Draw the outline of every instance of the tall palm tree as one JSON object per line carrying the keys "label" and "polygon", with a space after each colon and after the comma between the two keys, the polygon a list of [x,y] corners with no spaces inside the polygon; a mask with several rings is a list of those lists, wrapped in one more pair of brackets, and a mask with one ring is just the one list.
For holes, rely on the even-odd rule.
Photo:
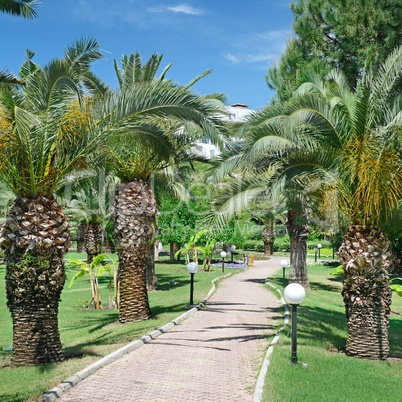
{"label": "tall palm tree", "polygon": [[22,91],[10,86],[3,87],[0,93],[0,120],[8,124],[2,124],[0,153],[1,157],[0,174],[2,179],[17,197],[11,207],[0,233],[0,242],[5,252],[7,266],[6,271],[6,282],[7,304],[11,312],[14,332],[12,361],[13,365],[41,364],[59,361],[64,358],[59,335],[57,319],[58,304],[64,283],[64,272],[63,255],[70,246],[69,224],[52,194],[75,165],[83,162],[84,150],[83,138],[72,129],[79,131],[80,127],[66,126],[64,118],[69,111],[71,102],[76,99],[83,99],[82,79],[92,62],[102,57],[96,41],[82,39],[66,50],[64,59],[55,59],[42,69],[32,61],[33,53],[29,52],[20,72],[20,79],[24,85]]}
{"label": "tall palm tree", "polygon": [[[190,138],[187,133],[195,126],[210,132],[213,139],[221,143],[219,135],[211,123],[218,118],[212,114],[218,112],[211,102],[223,99],[221,95],[216,94],[209,97],[193,97],[194,102],[183,116],[175,119],[152,119],[144,124],[133,137],[111,141],[109,150],[111,165],[122,183],[116,195],[115,203],[111,215],[114,222],[115,238],[119,255],[120,305],[119,320],[124,323],[143,320],[151,317],[147,292],[146,260],[148,260],[148,286],[151,290],[156,282],[154,271],[153,254],[154,249],[149,247],[155,240],[155,236],[157,208],[155,200],[155,194],[149,182],[162,177],[166,180],[171,174],[170,170],[190,154],[189,144],[195,145],[194,140],[199,137]],[[114,59],[114,66],[121,91],[129,91],[133,88],[150,86],[164,88],[179,89],[172,81],[164,79],[172,64],[166,66],[160,76],[156,76],[164,55],[153,54],[143,65],[140,54],[132,52],[129,56],[122,55],[122,70]],[[179,88],[183,91],[188,91],[193,84],[203,77],[211,73],[208,69],[185,86]],[[128,205],[128,199],[131,203],[130,212],[121,209],[121,205]],[[143,217],[140,219],[134,218],[130,226],[128,215]],[[142,227],[141,231],[134,233],[129,228]],[[133,201],[140,198],[142,203]]]}
{"label": "tall palm tree", "polygon": [[259,199],[267,202],[280,196],[283,200],[281,208],[289,207],[285,222],[287,226],[290,239],[290,269],[289,278],[290,282],[302,283],[305,288],[309,289],[306,261],[307,249],[307,239],[309,231],[303,206],[305,202],[296,187],[290,188],[278,175],[280,163],[285,154],[282,147],[286,144],[285,140],[279,137],[278,133],[286,116],[286,109],[281,105],[268,107],[262,111],[253,113],[235,132],[236,144],[232,144],[225,149],[213,170],[213,180],[216,185],[216,191],[212,209],[206,218],[205,223],[210,225],[214,224],[222,228],[228,221],[232,219],[238,210],[245,210]]}
{"label": "tall palm tree", "polygon": [[35,0],[0,0],[0,12],[6,13],[15,16],[24,17],[22,18],[31,19],[36,18],[37,16],[36,8],[39,3]]}
{"label": "tall palm tree", "polygon": [[368,63],[355,89],[351,91],[343,74],[334,70],[325,81],[314,75],[310,81],[300,86],[291,103],[280,117],[281,125],[274,138],[265,138],[260,148],[266,152],[281,149],[284,157],[277,167],[281,177],[305,187],[307,193],[312,182],[319,185],[322,195],[335,188],[337,203],[341,211],[351,222],[338,254],[344,267],[343,299],[345,304],[348,327],[347,354],[374,359],[386,359],[389,353],[388,328],[391,300],[391,292],[388,275],[393,263],[391,245],[379,226],[382,219],[389,219],[402,197],[402,171],[401,132],[402,112],[401,95],[398,88],[402,75],[402,47],[395,50],[377,71],[373,72]]}

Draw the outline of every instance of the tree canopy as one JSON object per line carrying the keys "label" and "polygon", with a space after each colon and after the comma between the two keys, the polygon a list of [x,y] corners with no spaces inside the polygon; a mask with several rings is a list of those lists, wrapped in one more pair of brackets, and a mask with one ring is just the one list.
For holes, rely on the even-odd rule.
{"label": "tree canopy", "polygon": [[370,59],[373,69],[377,69],[380,65],[400,42],[402,35],[402,28],[400,23],[402,16],[402,6],[400,1],[373,0],[299,0],[291,3],[291,8],[294,14],[294,21],[293,28],[295,36],[289,40],[285,51],[274,66],[269,69],[266,76],[268,86],[276,91],[276,102],[288,100],[295,89],[301,84],[309,80],[304,74],[311,72],[318,73],[324,77],[334,66],[342,71],[353,88],[362,74],[366,60]]}

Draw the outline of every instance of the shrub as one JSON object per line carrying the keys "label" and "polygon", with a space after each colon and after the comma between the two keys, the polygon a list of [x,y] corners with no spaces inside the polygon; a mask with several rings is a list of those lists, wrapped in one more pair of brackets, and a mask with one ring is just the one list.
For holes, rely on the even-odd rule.
{"label": "shrub", "polygon": [[314,240],[316,239],[310,240],[309,238],[308,243],[308,250],[312,250],[320,243],[322,246],[322,248],[327,248],[332,249],[332,243],[328,241],[324,240]]}
{"label": "shrub", "polygon": [[247,251],[254,251],[263,252],[265,249],[263,242],[258,240],[245,240],[244,243],[244,250]]}
{"label": "shrub", "polygon": [[284,235],[286,236],[277,237],[274,243],[274,251],[281,251],[285,250],[286,251],[290,251],[290,244],[289,235]]}

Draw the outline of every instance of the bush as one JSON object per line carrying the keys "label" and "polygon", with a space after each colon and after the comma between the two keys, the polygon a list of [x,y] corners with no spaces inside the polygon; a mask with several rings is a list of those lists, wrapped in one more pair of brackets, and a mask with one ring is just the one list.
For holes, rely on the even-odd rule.
{"label": "bush", "polygon": [[290,244],[289,235],[284,235],[286,236],[277,237],[274,243],[274,251],[281,251],[285,250],[286,251],[290,251]]}
{"label": "bush", "polygon": [[336,267],[340,265],[339,261],[321,261],[321,264],[324,266],[332,267]]}
{"label": "bush", "polygon": [[317,248],[317,244],[321,244],[322,246],[322,248],[327,248],[332,249],[332,243],[328,241],[324,240],[310,240],[309,238],[308,243],[308,250],[313,250],[316,246]]}
{"label": "bush", "polygon": [[248,230],[243,234],[244,238],[245,241],[250,240],[261,239],[262,232],[266,226],[253,224],[248,226]]}
{"label": "bush", "polygon": [[265,248],[263,242],[258,240],[245,240],[244,243],[244,250],[247,251],[251,251],[264,252]]}

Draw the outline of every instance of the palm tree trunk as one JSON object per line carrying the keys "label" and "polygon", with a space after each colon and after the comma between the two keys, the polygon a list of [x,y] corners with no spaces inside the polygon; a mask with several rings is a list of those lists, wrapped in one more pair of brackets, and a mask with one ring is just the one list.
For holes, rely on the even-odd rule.
{"label": "palm tree trunk", "polygon": [[103,252],[108,254],[112,253],[113,245],[112,240],[110,239],[106,230],[104,230],[103,233],[103,237],[104,241],[103,242],[103,246],[102,250]]}
{"label": "palm tree trunk", "polygon": [[175,252],[174,245],[177,243],[171,242],[170,243],[170,254],[169,252],[170,259],[170,263],[174,263],[175,261],[174,256]]}
{"label": "palm tree trunk", "polygon": [[79,253],[85,252],[85,239],[86,223],[81,223],[83,224],[77,225],[76,230],[77,250],[78,254]]}
{"label": "palm tree trunk", "polygon": [[272,224],[266,226],[263,231],[262,234],[262,239],[264,243],[264,249],[265,247],[264,254],[267,255],[273,255],[273,245],[276,238],[275,232],[273,227],[273,223],[270,223]]}
{"label": "palm tree trunk", "polygon": [[290,243],[290,260],[289,283],[300,283],[306,290],[310,289],[306,264],[307,248],[307,240],[309,229],[307,225],[303,225],[297,224],[298,212],[290,209],[288,212],[285,224],[289,233]]}
{"label": "palm tree trunk", "polygon": [[88,223],[85,234],[85,246],[87,254],[87,263],[91,263],[94,257],[102,253],[103,228],[102,228],[101,224],[97,223]]}
{"label": "palm tree trunk", "polygon": [[11,313],[13,324],[13,343],[12,362],[13,366],[32,365],[40,365],[63,361],[64,357],[58,327],[58,306],[65,279],[63,256],[71,245],[68,221],[61,208],[54,199],[39,196],[33,199],[25,199],[17,198],[11,207],[0,233],[0,242],[5,250],[6,262],[6,282],[7,305]]}
{"label": "palm tree trunk", "polygon": [[157,209],[152,189],[148,183],[141,180],[137,180],[132,182],[120,184],[111,211],[111,217],[114,224],[115,240],[119,256],[119,286],[120,302],[119,321],[123,323],[140,321],[151,318],[151,313],[148,300],[146,275],[148,255],[150,244],[154,237],[153,231]]}
{"label": "palm tree trunk", "polygon": [[[176,252],[180,250],[181,248],[181,244],[179,243],[173,243],[177,246],[174,246],[177,248]],[[179,263],[181,259],[181,253],[182,252],[178,253],[176,260],[176,262],[178,262]]]}
{"label": "palm tree trunk", "polygon": [[348,355],[372,359],[386,359],[389,353],[388,328],[392,292],[390,288],[388,271],[394,260],[391,244],[386,238],[382,231],[378,227],[362,226],[350,226],[338,253],[344,268],[344,280],[342,293],[345,305],[348,328],[348,336],[346,350]]}

